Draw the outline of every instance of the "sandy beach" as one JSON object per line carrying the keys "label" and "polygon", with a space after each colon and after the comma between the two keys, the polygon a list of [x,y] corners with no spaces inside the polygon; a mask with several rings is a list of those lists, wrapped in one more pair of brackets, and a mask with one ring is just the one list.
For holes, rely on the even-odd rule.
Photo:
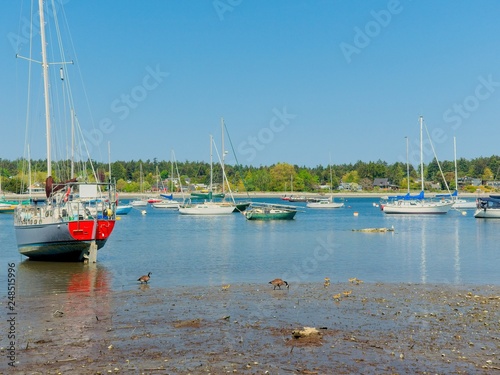
{"label": "sandy beach", "polygon": [[[275,290],[266,282],[259,284],[205,286],[200,288],[180,287],[169,289],[156,289],[153,281],[129,291],[99,291],[67,293],[47,296],[17,297],[16,373],[21,374],[274,374],[465,374],[500,373],[500,286],[471,286],[364,283],[358,280],[344,282],[291,284],[289,289]],[[1,374],[13,373],[7,364],[8,348],[2,347]],[[305,327],[315,328],[310,335],[301,334]]]}

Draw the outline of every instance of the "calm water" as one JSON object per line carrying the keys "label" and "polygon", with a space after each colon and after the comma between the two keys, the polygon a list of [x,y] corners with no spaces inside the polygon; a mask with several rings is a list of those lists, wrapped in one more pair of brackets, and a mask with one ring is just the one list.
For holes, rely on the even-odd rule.
{"label": "calm water", "polygon": [[[11,215],[0,215],[1,266],[0,281],[5,286],[8,262],[16,263],[18,291],[21,295],[38,294],[92,289],[125,290],[138,288],[136,278],[152,271],[151,287],[218,285],[230,283],[264,283],[278,276],[292,283],[323,280],[327,276],[334,282],[356,277],[367,282],[447,283],[456,284],[500,284],[500,220],[477,220],[470,209],[465,216],[454,210],[443,216],[387,216],[372,205],[377,199],[357,198],[346,200],[347,208],[331,210],[313,210],[298,202],[303,209],[293,221],[261,222],[247,221],[240,215],[204,217],[184,216],[175,211],[147,208],[147,214],[142,216],[138,209],[121,218],[106,246],[98,252],[98,265],[49,263],[28,261],[17,252]],[[394,233],[359,233],[351,230],[372,227],[392,227],[396,228]],[[272,199],[254,199],[260,201],[283,203]]]}

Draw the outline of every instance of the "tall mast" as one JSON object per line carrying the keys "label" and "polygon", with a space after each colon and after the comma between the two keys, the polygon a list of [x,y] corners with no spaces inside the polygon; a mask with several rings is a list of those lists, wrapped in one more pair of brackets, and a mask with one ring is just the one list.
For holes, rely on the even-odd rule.
{"label": "tall mast", "polygon": [[329,188],[330,194],[330,198],[332,198],[333,181],[332,168],[332,163],[331,152],[329,155],[329,160],[330,184]]}
{"label": "tall mast", "polygon": [[32,195],[32,179],[31,164],[30,147],[28,144],[28,188],[29,196],[31,199]]}
{"label": "tall mast", "polygon": [[408,137],[406,136],[406,155],[407,173],[407,187],[408,195],[410,192],[410,181],[409,164],[408,146]]}
{"label": "tall mast", "polygon": [[174,167],[173,163],[174,157],[174,152],[175,151],[171,150],[171,173],[170,177],[171,185],[171,193],[173,193],[174,185],[173,179],[174,171]]}
{"label": "tall mast", "polygon": [[[75,133],[74,131],[75,127],[74,122],[75,114],[73,108],[71,110],[71,173],[70,178],[73,179],[75,174],[74,169],[74,159],[75,137]],[[109,149],[109,144],[108,147]]]}
{"label": "tall mast", "polygon": [[[222,171],[224,171],[224,159],[225,155],[224,146],[224,120],[221,116],[221,140],[222,154],[221,163]],[[222,184],[222,193],[224,193],[224,187],[225,183],[224,181],[224,177],[223,175]]]}
{"label": "tall mast", "polygon": [[109,176],[109,180],[111,183],[111,154],[110,147],[110,143],[108,140],[108,160]]}
{"label": "tall mast", "polygon": [[424,174],[423,165],[423,116],[420,116],[420,160],[421,180],[421,191],[424,191],[424,185],[423,172]]}
{"label": "tall mast", "polygon": [[454,158],[455,176],[455,189],[458,193],[458,183],[457,166],[456,149],[456,138],[454,135]]}
{"label": "tall mast", "polygon": [[212,161],[213,157],[212,152],[212,146],[213,138],[211,134],[210,136],[210,188],[210,192],[212,192],[213,184],[213,168]]}
{"label": "tall mast", "polygon": [[43,0],[39,0],[40,33],[41,37],[42,59],[42,64],[44,87],[45,107],[46,129],[47,161],[47,176],[51,176],[51,148],[50,141],[51,137],[50,114],[49,89],[49,78],[47,56],[46,46],[45,29],[44,13]]}

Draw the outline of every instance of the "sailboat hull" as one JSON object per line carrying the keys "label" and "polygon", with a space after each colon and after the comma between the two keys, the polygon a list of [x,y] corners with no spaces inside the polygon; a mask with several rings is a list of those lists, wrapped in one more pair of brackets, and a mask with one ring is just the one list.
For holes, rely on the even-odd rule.
{"label": "sailboat hull", "polygon": [[179,207],[179,213],[185,215],[225,215],[230,214],[234,211],[235,207],[234,205],[224,205],[214,204],[210,202],[205,203]]}
{"label": "sailboat hull", "polygon": [[384,213],[389,214],[446,214],[451,208],[453,202],[446,202],[442,203],[438,202],[434,203],[433,202],[417,201],[397,201],[399,202],[390,203],[383,205],[383,209]]}
{"label": "sailboat hull", "polygon": [[83,261],[88,253],[94,238],[98,249],[102,248],[113,230],[115,224],[114,220],[80,220],[76,221],[41,224],[36,224],[15,225],[15,232],[18,245],[18,249],[21,254],[35,260],[60,261]]}
{"label": "sailboat hull", "polygon": [[328,199],[324,199],[317,202],[309,202],[305,205],[309,208],[323,208],[327,209],[332,208],[342,208],[344,207],[344,203],[337,202],[333,202],[333,201]]}
{"label": "sailboat hull", "polygon": [[476,218],[491,219],[491,218],[496,219],[500,219],[500,209],[484,209],[480,208],[475,211],[474,217]]}

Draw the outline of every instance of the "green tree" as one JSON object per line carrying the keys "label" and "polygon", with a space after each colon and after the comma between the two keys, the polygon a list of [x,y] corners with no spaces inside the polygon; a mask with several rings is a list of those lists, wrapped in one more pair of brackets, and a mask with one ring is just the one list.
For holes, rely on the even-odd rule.
{"label": "green tree", "polygon": [[360,180],[360,178],[357,171],[355,170],[350,172],[349,172],[342,176],[342,182],[347,183],[354,183],[358,184]]}
{"label": "green tree", "polygon": [[123,162],[116,162],[111,164],[111,170],[112,178],[116,179],[117,180],[121,180],[119,179],[126,180],[127,178],[127,171],[125,167]]}
{"label": "green tree", "polygon": [[271,181],[270,182],[270,187],[272,191],[284,191],[288,190],[285,187],[287,186],[289,191],[292,190],[292,183],[293,185],[293,190],[296,191],[296,183],[297,176],[294,168],[292,165],[285,163],[278,163],[270,168],[269,173]]}
{"label": "green tree", "polygon": [[484,181],[493,180],[493,173],[489,167],[485,167],[482,175],[481,178]]}
{"label": "green tree", "polygon": [[303,190],[301,191],[310,191],[308,192],[315,190],[317,185],[318,185],[319,180],[318,176],[313,175],[307,168],[301,168],[298,173],[298,179],[302,181],[303,183]]}

